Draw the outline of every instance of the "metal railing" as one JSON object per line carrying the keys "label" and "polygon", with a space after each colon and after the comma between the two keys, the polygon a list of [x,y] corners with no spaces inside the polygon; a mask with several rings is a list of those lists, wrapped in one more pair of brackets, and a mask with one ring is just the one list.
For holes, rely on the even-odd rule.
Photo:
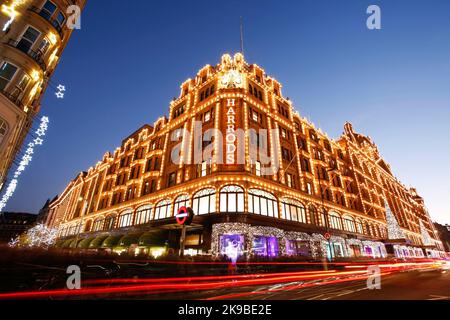
{"label": "metal railing", "polygon": [[64,33],[61,26],[56,19],[53,19],[43,10],[34,6],[30,6],[28,10],[33,12],[37,14],[50,23],[55,29],[58,33],[60,35],[61,39],[64,37]]}
{"label": "metal railing", "polygon": [[8,39],[10,40],[7,42],[7,46],[8,45],[15,48],[20,51],[26,54],[31,58],[40,66],[43,71],[46,71],[47,66],[46,65],[41,52],[37,52],[33,50],[23,47],[22,47],[18,44],[21,43],[12,39]]}

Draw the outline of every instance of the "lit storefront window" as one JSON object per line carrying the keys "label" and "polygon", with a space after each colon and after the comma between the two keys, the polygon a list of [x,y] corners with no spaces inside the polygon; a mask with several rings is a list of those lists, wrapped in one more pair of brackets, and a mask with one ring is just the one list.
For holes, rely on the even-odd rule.
{"label": "lit storefront window", "polygon": [[166,199],[166,200],[161,201],[156,205],[155,212],[155,220],[169,218],[171,213],[170,208],[170,200]]}
{"label": "lit storefront window", "polygon": [[136,225],[146,224],[147,223],[151,220],[152,206],[148,205],[150,206],[139,207],[136,213]]}
{"label": "lit storefront window", "polygon": [[212,189],[205,189],[200,191],[194,195],[193,202],[193,210],[196,215],[203,215],[210,214],[215,212],[215,202],[216,200],[215,189],[210,188]]}
{"label": "lit storefront window", "polygon": [[131,226],[133,222],[133,213],[130,209],[130,211],[126,211],[122,213],[119,217],[119,227],[122,228]]}
{"label": "lit storefront window", "polygon": [[332,229],[342,230],[341,218],[340,217],[338,213],[334,212],[330,212],[329,216],[329,220],[330,226]]}
{"label": "lit storefront window", "polygon": [[104,228],[103,227],[105,220],[103,219],[99,219],[95,220],[92,231],[97,232],[95,231],[100,231]]}
{"label": "lit storefront window", "polygon": [[287,198],[283,198],[285,199],[282,199],[282,219],[290,220],[303,223],[307,223],[306,216],[306,211],[304,206],[299,202],[295,200]]}
{"label": "lit storefront window", "polygon": [[334,242],[333,244],[332,242],[333,256],[335,258],[340,257],[344,257],[344,253],[342,244]]}
{"label": "lit storefront window", "polygon": [[326,214],[321,210],[320,214],[317,209],[313,206],[311,204],[308,208],[309,216],[309,223],[314,225],[321,226],[326,226],[327,220]]}
{"label": "lit storefront window", "polygon": [[354,219],[350,216],[344,216],[343,219],[344,230],[351,232],[356,233],[356,228]]}
{"label": "lit storefront window", "polygon": [[250,189],[248,196],[248,202],[249,212],[255,214],[272,217],[278,217],[278,206],[277,199],[271,194],[267,192],[257,189]]}
{"label": "lit storefront window", "polygon": [[220,212],[227,213],[244,213],[244,191],[241,187],[237,186],[225,186],[220,192]]}
{"label": "lit storefront window", "polygon": [[187,195],[181,195],[175,200],[174,209],[174,215],[178,213],[179,209],[182,207],[188,207],[189,199]]}
{"label": "lit storefront window", "polygon": [[220,253],[221,255],[225,255],[230,258],[232,259],[236,259],[244,253],[244,236],[242,235],[221,235],[220,238]]}
{"label": "lit storefront window", "polygon": [[111,216],[107,217],[105,221],[104,230],[112,230],[114,228],[116,219],[116,216]]}
{"label": "lit storefront window", "polygon": [[286,251],[287,255],[294,256],[301,256],[308,257],[312,256],[311,249],[310,241],[306,240],[286,240]]}
{"label": "lit storefront window", "polygon": [[358,233],[363,234],[364,234],[363,227],[363,226],[362,222],[358,219],[356,219],[356,228]]}
{"label": "lit storefront window", "polygon": [[274,257],[278,256],[279,250],[278,241],[276,237],[272,237],[256,236],[253,241],[253,253],[256,255],[263,256]]}

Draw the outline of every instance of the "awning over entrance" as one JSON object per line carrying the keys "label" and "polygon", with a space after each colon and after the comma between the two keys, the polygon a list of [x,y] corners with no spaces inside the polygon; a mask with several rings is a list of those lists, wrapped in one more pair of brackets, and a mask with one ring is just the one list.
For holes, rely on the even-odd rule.
{"label": "awning over entrance", "polygon": [[142,235],[143,234],[129,234],[131,235],[126,235],[121,238],[118,244],[121,247],[128,247],[135,244],[139,244],[139,240]]}
{"label": "awning over entrance", "polygon": [[86,238],[82,240],[78,243],[78,248],[84,249],[88,249],[91,243],[95,238],[96,237],[88,237],[90,238]]}
{"label": "awning over entrance", "polygon": [[101,247],[102,245],[102,244],[107,237],[108,236],[99,236],[92,240],[89,246],[90,249],[97,249]]}
{"label": "awning over entrance", "polygon": [[103,242],[101,246],[103,248],[112,248],[118,245],[119,242],[122,237],[122,235],[110,236],[106,238]]}
{"label": "awning over entrance", "polygon": [[151,232],[147,232],[142,235],[139,239],[139,246],[165,246],[167,241],[166,234],[167,233],[162,232],[155,231]]}

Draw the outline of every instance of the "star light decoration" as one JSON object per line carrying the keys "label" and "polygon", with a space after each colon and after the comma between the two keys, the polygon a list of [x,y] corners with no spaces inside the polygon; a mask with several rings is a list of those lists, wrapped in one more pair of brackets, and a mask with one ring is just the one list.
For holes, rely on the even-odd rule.
{"label": "star light decoration", "polygon": [[31,142],[27,146],[25,153],[21,159],[17,168],[13,175],[13,178],[10,182],[7,188],[5,193],[0,201],[0,213],[5,208],[7,203],[14,193],[17,187],[19,177],[21,176],[23,172],[30,163],[32,161],[35,147],[42,145],[44,141],[43,138],[48,130],[49,118],[45,116],[40,119],[41,120],[39,128],[35,132],[36,138]]}
{"label": "star light decoration", "polygon": [[65,94],[64,91],[65,93],[66,89],[65,86],[60,84],[60,85],[57,86],[57,90],[58,90],[55,94],[58,99],[63,99]]}

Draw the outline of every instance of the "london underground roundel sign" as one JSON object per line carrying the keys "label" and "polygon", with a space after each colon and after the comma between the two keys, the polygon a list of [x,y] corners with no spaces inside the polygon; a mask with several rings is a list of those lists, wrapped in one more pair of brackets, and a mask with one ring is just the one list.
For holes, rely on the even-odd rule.
{"label": "london underground roundel sign", "polygon": [[193,217],[193,212],[191,208],[184,207],[180,207],[175,217],[176,217],[176,220],[179,225],[190,225],[192,221]]}

